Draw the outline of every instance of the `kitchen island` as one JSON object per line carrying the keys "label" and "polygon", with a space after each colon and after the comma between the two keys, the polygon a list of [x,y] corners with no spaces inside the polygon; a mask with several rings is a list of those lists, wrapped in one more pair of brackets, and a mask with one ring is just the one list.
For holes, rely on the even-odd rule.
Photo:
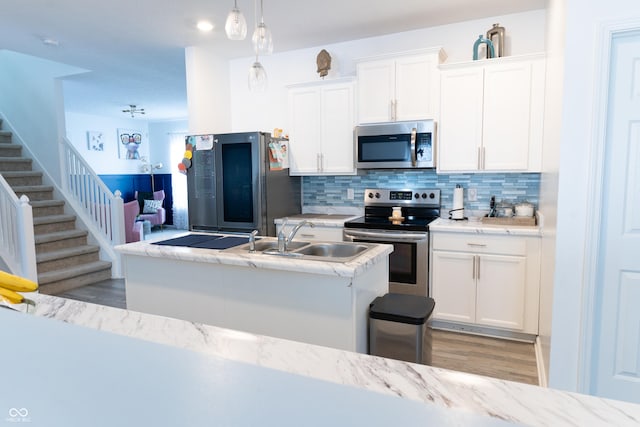
{"label": "kitchen island", "polygon": [[[37,304],[30,315],[0,310],[5,345],[0,353],[0,363],[14,368],[5,370],[0,388],[0,411],[7,422],[30,422],[34,425],[60,426],[207,425],[307,425],[360,425],[387,426],[400,423],[405,426],[464,425],[601,426],[634,426],[640,424],[640,405],[633,404],[484,377],[221,328],[217,327],[38,294],[30,296]],[[48,363],[41,363],[45,353]]]}
{"label": "kitchen island", "polygon": [[279,256],[233,248],[224,250],[217,250],[159,245],[144,241],[116,247],[123,257],[127,304],[129,309],[240,330],[364,353],[367,349],[367,328],[368,306],[375,298],[388,292],[388,255],[392,250],[391,245],[373,245],[361,254],[345,262],[327,261],[301,257]]}

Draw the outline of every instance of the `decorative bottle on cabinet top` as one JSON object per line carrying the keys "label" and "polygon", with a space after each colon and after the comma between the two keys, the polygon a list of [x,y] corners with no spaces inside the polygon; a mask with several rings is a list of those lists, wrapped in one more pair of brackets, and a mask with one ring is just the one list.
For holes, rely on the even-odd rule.
{"label": "decorative bottle on cabinet top", "polygon": [[500,26],[496,22],[491,29],[486,32],[486,38],[490,40],[493,44],[495,52],[495,57],[503,57],[504,55],[505,28]]}

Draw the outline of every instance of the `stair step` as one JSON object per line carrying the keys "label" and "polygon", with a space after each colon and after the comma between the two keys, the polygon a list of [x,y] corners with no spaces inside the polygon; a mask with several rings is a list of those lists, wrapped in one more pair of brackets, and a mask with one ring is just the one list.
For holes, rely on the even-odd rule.
{"label": "stair step", "polygon": [[111,279],[111,263],[106,261],[95,261],[81,266],[62,269],[38,274],[39,291],[44,294],[51,295],[59,294],[76,288],[106,280]]}
{"label": "stair step", "polygon": [[8,131],[0,131],[0,144],[8,144],[12,143],[12,132]]}
{"label": "stair step", "polygon": [[5,179],[10,186],[25,186],[42,185],[42,172],[34,171],[4,171],[0,173]]}
{"label": "stair step", "polygon": [[49,216],[56,215],[63,215],[65,202],[60,200],[45,200],[41,201],[30,201],[30,205],[32,206],[32,213],[34,218],[39,217]]}
{"label": "stair step", "polygon": [[22,146],[17,144],[9,143],[0,143],[0,157],[21,157],[22,153]]}
{"label": "stair step", "polygon": [[4,172],[5,171],[23,171],[32,169],[32,160],[28,158],[20,157],[0,157],[0,170]]}
{"label": "stair step", "polygon": [[30,185],[28,186],[16,186],[12,188],[18,197],[24,194],[31,200],[39,201],[40,200],[53,200],[53,191],[54,187],[50,185]]}
{"label": "stair step", "polygon": [[76,246],[86,245],[88,233],[86,230],[67,230],[69,231],[64,231],[35,235],[34,238],[36,246],[36,254],[48,252]]}
{"label": "stair step", "polygon": [[34,235],[46,234],[60,231],[73,230],[75,226],[76,215],[53,215],[41,217],[33,217],[34,229]]}
{"label": "stair step", "polygon": [[37,268],[38,273],[43,273],[73,267],[92,262],[99,261],[99,246],[93,245],[83,245],[39,254],[36,256]]}

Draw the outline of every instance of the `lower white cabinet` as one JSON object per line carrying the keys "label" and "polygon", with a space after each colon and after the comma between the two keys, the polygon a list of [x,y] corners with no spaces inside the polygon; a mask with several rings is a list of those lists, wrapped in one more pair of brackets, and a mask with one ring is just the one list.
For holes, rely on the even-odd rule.
{"label": "lower white cabinet", "polygon": [[538,334],[540,263],[540,238],[533,236],[493,236],[459,233],[431,232],[431,295],[436,302],[433,319],[446,321],[469,324],[533,334]]}

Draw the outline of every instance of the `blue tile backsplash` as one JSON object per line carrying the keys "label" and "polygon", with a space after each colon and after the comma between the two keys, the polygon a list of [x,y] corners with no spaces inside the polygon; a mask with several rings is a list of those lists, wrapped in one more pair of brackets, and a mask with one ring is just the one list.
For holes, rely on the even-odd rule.
{"label": "blue tile backsplash", "polygon": [[[452,208],[453,191],[458,183],[465,189],[465,209],[488,209],[490,197],[495,194],[497,201],[504,200],[515,202],[526,200],[538,206],[540,182],[540,173],[487,173],[465,174],[436,174],[434,170],[365,170],[360,172],[355,176],[303,176],[303,206],[336,206],[363,207],[365,188],[436,188],[441,190],[441,206],[443,212]],[[466,190],[470,188],[477,189],[477,202],[468,202]],[[347,192],[348,188],[353,188],[355,196],[353,200],[347,200]]]}

